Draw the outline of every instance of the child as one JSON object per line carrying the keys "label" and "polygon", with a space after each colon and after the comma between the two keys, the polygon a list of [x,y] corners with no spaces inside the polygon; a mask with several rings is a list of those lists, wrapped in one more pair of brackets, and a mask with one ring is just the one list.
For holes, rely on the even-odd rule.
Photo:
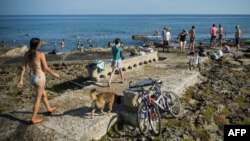
{"label": "child", "polygon": [[200,42],[199,45],[199,51],[198,52],[199,56],[206,56],[206,53],[205,48],[206,47],[202,46],[202,42]]}
{"label": "child", "polygon": [[229,53],[230,51],[230,47],[225,43],[222,44],[222,49],[223,53]]}

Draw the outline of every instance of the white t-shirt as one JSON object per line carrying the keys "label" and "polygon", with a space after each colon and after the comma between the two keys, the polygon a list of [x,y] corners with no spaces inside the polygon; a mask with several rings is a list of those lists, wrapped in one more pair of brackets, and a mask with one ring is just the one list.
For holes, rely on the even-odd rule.
{"label": "white t-shirt", "polygon": [[168,31],[164,34],[167,34],[165,36],[167,41],[169,41],[171,38],[170,32]]}

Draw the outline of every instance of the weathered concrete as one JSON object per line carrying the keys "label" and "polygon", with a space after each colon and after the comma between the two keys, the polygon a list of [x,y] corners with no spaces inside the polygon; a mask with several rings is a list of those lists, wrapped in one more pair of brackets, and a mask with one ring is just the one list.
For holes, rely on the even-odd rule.
{"label": "weathered concrete", "polygon": [[[170,75],[160,77],[160,81],[161,80],[164,82],[162,86],[162,90],[168,91],[172,91],[175,92],[180,98],[184,93],[186,88],[190,86],[192,86],[200,81],[202,77],[198,71],[191,71],[184,69],[179,69],[174,71],[176,72]],[[122,119],[129,124],[136,126],[136,114],[138,103],[138,91],[137,93],[135,89],[126,89],[122,92],[124,93],[123,105],[125,110],[122,111],[121,116]],[[163,64],[157,63],[159,64],[155,64],[155,67],[160,67],[163,69],[168,69],[169,66],[167,66]],[[201,58],[201,63],[207,62],[208,58]]]}
{"label": "weathered concrete", "polygon": [[[57,141],[66,141],[70,140],[74,141],[79,141],[98,140],[107,133],[108,129],[117,122],[117,114],[115,113],[108,114],[102,115],[96,114],[92,119],[90,113],[91,108],[90,107],[91,101],[88,94],[87,95],[83,95],[87,90],[77,90],[75,91],[67,92],[50,102],[60,106],[57,112],[51,116],[46,116],[48,114],[44,113],[39,114],[40,117],[44,115],[45,121],[40,124],[36,125],[30,125],[29,122],[30,114],[31,116],[32,107],[27,107],[11,113],[7,113],[0,116],[0,121],[1,125],[0,132],[0,140],[13,140],[17,139],[22,140],[35,140],[46,141],[50,140]],[[41,110],[45,112],[45,109]]]}
{"label": "weathered concrete", "polygon": [[[97,140],[107,133],[108,128],[112,126],[117,120],[117,115],[118,111],[121,112],[121,119],[125,122],[135,125],[136,123],[136,113],[131,113],[127,112],[129,103],[136,103],[125,98],[132,95],[126,95],[122,102],[127,103],[119,111],[114,110],[112,114],[103,116],[97,115],[92,119],[90,117],[90,105],[91,101],[89,95],[89,90],[95,87],[96,88],[101,91],[113,91],[120,94],[124,89],[128,88],[128,83],[131,79],[135,82],[149,77],[161,79],[163,82],[163,90],[173,91],[181,95],[185,88],[193,84],[198,81],[199,73],[196,71],[189,71],[187,57],[183,55],[173,54],[166,54],[168,59],[151,63],[129,70],[124,73],[127,82],[123,84],[117,83],[116,77],[110,87],[97,86],[97,83],[80,90],[72,90],[65,93],[49,102],[58,107],[58,111],[50,117],[45,113],[40,113],[39,116],[46,118],[43,123],[36,125],[29,125],[28,122],[31,116],[32,108],[33,105],[8,113],[0,115],[0,140],[39,140],[43,141],[52,140],[71,140],[80,141]],[[43,105],[41,111],[45,112],[46,110]],[[132,96],[130,100],[135,100]],[[106,80],[102,83],[107,83]]]}
{"label": "weathered concrete", "polygon": [[[152,63],[153,62],[158,61],[158,53],[156,50],[155,52],[149,53],[145,55],[137,56],[133,57],[123,60],[122,59],[123,71],[130,69],[135,68],[144,64]],[[102,77],[106,78],[109,74],[110,76],[112,69],[110,60],[108,63],[106,60],[105,64],[105,68],[104,71],[100,72],[97,71],[97,67],[91,68],[92,67],[88,67],[88,69],[89,75],[92,80],[97,81]]]}

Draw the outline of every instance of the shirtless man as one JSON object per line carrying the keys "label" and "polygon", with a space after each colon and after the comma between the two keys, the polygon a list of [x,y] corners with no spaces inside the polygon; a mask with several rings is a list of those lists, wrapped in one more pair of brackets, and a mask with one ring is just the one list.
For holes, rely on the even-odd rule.
{"label": "shirtless man", "polygon": [[23,79],[27,65],[30,69],[30,82],[35,88],[36,94],[36,98],[33,110],[31,121],[34,125],[35,124],[42,122],[44,120],[41,118],[36,118],[39,109],[41,98],[44,103],[46,107],[48,112],[53,113],[56,109],[56,107],[51,107],[48,101],[47,96],[45,89],[46,78],[45,77],[45,72],[49,73],[55,77],[59,78],[59,74],[52,71],[47,65],[46,59],[44,54],[37,50],[41,47],[41,43],[40,39],[36,38],[32,38],[30,42],[30,47],[29,51],[25,54],[24,59],[24,63],[23,63],[21,75],[19,83],[17,85],[18,89],[23,87]]}
{"label": "shirtless man", "polygon": [[239,25],[236,26],[235,36],[236,50],[237,53],[240,49],[240,38],[242,33],[240,29]]}
{"label": "shirtless man", "polygon": [[224,31],[220,23],[219,25],[219,42],[220,46],[222,46],[223,32]]}
{"label": "shirtless man", "polygon": [[192,28],[189,32],[190,38],[190,52],[194,52],[195,40],[196,34],[195,30],[195,26],[192,26]]}

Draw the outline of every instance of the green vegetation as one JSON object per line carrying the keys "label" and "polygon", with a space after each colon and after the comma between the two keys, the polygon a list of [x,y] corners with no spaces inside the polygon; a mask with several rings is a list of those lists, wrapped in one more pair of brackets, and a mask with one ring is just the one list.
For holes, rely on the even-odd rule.
{"label": "green vegetation", "polygon": [[232,114],[232,113],[229,109],[225,107],[226,108],[222,109],[221,114],[225,116],[228,116]]}
{"label": "green vegetation", "polygon": [[229,124],[229,120],[227,119],[226,118],[224,115],[215,115],[214,118],[215,123],[219,126],[221,126]]}
{"label": "green vegetation", "polygon": [[181,119],[167,119],[169,120],[164,120],[162,126],[163,124],[163,127],[171,128],[176,127],[184,128],[188,128],[189,124],[188,126],[188,121]]}
{"label": "green vegetation", "polygon": [[194,128],[194,131],[197,137],[198,137],[202,140],[206,140],[208,135],[206,133],[205,129],[203,128],[204,127],[198,126]]}
{"label": "green vegetation", "polygon": [[153,141],[162,141],[163,140],[162,136],[158,136],[154,137]]}
{"label": "green vegetation", "polygon": [[211,95],[213,91],[212,87],[207,84],[205,86],[204,95],[207,96]]}
{"label": "green vegetation", "polygon": [[245,103],[246,98],[245,100],[244,96],[238,96],[235,100],[235,102],[239,104],[239,108],[243,109],[247,109],[249,105],[246,101]]}
{"label": "green vegetation", "polygon": [[191,138],[187,138],[185,139],[180,140],[182,141],[195,141],[195,139]]}
{"label": "green vegetation", "polygon": [[250,117],[245,118],[242,122],[238,122],[237,124],[244,125],[250,125]]}
{"label": "green vegetation", "polygon": [[191,86],[189,87],[188,87],[185,93],[185,95],[183,95],[183,100],[187,103],[191,100],[193,96],[197,91],[197,86]]}
{"label": "green vegetation", "polygon": [[213,107],[207,107],[206,110],[201,114],[203,115],[205,120],[209,121],[213,116],[214,118],[215,110]]}
{"label": "green vegetation", "polygon": [[22,92],[20,91],[14,90],[10,90],[12,91],[7,92],[7,95],[14,97],[16,97],[22,94]]}

